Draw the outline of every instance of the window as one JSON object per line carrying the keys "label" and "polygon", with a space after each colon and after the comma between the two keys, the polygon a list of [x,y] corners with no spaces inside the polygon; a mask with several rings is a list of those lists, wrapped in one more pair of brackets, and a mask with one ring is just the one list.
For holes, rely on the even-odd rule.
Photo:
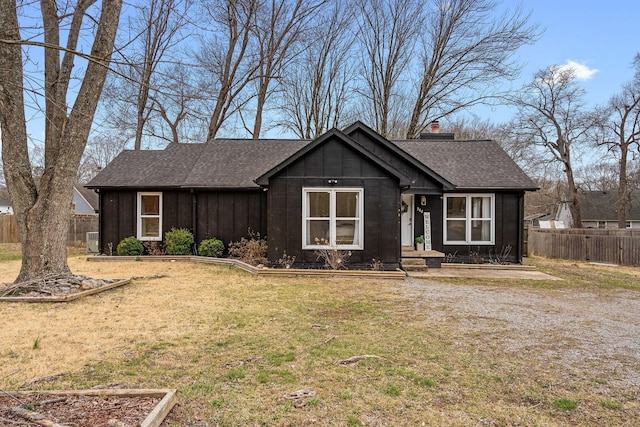
{"label": "window", "polygon": [[469,195],[445,195],[444,212],[445,223],[444,236],[444,244],[494,244],[494,195],[472,194]]}
{"label": "window", "polygon": [[363,188],[342,188],[338,189],[314,188],[303,188],[303,249],[310,249],[334,247],[344,249],[363,249]]}
{"label": "window", "polygon": [[162,240],[162,193],[156,192],[152,193],[148,192],[138,192],[137,227],[138,240]]}

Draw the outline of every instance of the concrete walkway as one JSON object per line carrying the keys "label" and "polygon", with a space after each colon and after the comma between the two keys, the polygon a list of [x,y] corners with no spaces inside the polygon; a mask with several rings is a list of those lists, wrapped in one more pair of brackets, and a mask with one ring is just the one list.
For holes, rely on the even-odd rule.
{"label": "concrete walkway", "polygon": [[427,271],[415,272],[411,271],[407,272],[409,277],[422,278],[441,278],[445,277],[462,278],[506,279],[548,280],[563,280],[561,279],[539,271],[532,267],[524,266],[476,265],[449,264],[442,263],[442,268],[431,268]]}

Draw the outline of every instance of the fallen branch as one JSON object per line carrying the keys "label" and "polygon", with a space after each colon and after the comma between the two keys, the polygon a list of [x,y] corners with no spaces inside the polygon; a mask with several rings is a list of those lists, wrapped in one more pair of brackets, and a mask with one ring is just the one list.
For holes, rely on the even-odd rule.
{"label": "fallen branch", "polygon": [[57,423],[46,418],[42,415],[36,412],[28,410],[24,408],[20,407],[14,407],[9,409],[12,413],[24,419],[43,427],[70,427],[70,426]]}
{"label": "fallen branch", "polygon": [[46,382],[54,380],[68,375],[68,373],[59,373],[61,374],[56,374],[38,378],[32,379],[20,387],[23,388],[29,388],[33,385],[42,382]]}
{"label": "fallen branch", "polygon": [[35,403],[34,406],[42,406],[55,403],[63,402],[67,400],[67,397],[65,396],[63,397],[62,397],[46,400]]}
{"label": "fallen branch", "polygon": [[24,425],[29,426],[31,423],[24,421],[20,421],[12,420],[1,417],[0,418],[0,422],[5,423],[2,425]]}
{"label": "fallen branch", "polygon": [[298,390],[294,392],[288,393],[283,396],[286,399],[293,400],[305,398],[312,397],[316,395],[316,391],[313,389],[309,388],[305,388],[305,389]]}
{"label": "fallen branch", "polygon": [[345,366],[349,365],[356,364],[363,360],[375,358],[373,359],[378,359],[387,360],[384,358],[379,356],[373,355],[357,355],[359,356],[354,356],[343,360],[339,360],[335,362],[335,364]]}

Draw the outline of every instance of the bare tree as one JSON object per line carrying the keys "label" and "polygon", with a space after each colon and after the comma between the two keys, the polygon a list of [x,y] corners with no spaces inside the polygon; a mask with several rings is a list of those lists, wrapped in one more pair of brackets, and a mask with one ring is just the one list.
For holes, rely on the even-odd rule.
{"label": "bare tree", "polygon": [[246,93],[247,86],[257,78],[258,60],[252,51],[252,27],[258,11],[259,0],[220,0],[215,2],[203,2],[203,13],[211,30],[211,34],[203,36],[199,51],[196,55],[200,72],[201,81],[200,86],[202,92],[212,100],[210,111],[207,140],[214,139],[227,120],[241,109],[253,96]]}
{"label": "bare tree", "polygon": [[573,69],[554,66],[548,69],[541,70],[535,74],[532,82],[523,88],[521,92],[511,98],[518,111],[513,128],[517,130],[520,140],[524,140],[543,148],[553,161],[557,162],[562,166],[566,178],[568,199],[573,220],[573,227],[582,228],[582,220],[577,186],[574,174],[574,156],[581,146],[586,146],[596,123],[591,113],[586,111],[584,99],[584,91],[575,81]]}
{"label": "bare tree", "polygon": [[[0,122],[2,133],[2,153],[5,177],[11,197],[22,245],[22,265],[17,282],[52,273],[69,273],[66,253],[68,221],[71,211],[73,185],[105,79],[111,56],[122,4],[122,0],[102,0],[100,12],[94,7],[95,1],[89,0],[60,4],[53,0],[40,0],[42,42],[28,41],[21,38],[21,29],[16,2],[11,0],[0,0]],[[44,171],[37,187],[29,160],[24,91],[25,65],[22,47],[28,44],[34,44],[44,47],[44,74],[41,88],[30,88],[30,93],[44,95],[45,131],[45,152]],[[87,40],[84,36],[93,38],[90,52],[79,52],[79,40]],[[72,75],[78,56],[87,61],[84,74],[78,70]],[[82,78],[76,93],[70,90],[71,78]],[[85,34],[85,25],[96,30],[93,34]],[[33,25],[36,19],[29,15],[29,25]],[[67,105],[68,99],[74,99],[71,109]]]}
{"label": "bare tree", "polygon": [[153,136],[161,140],[171,143],[178,143],[184,141],[204,141],[207,135],[202,135],[202,129],[206,130],[207,120],[197,108],[205,101],[192,75],[190,68],[183,64],[175,64],[165,69],[157,84],[164,90],[155,92],[149,96],[160,119],[158,126],[150,126],[148,132]]}
{"label": "bare tree", "polygon": [[500,95],[495,84],[517,77],[521,67],[513,56],[522,45],[533,43],[538,37],[537,28],[528,24],[529,16],[519,7],[512,11],[496,16],[497,1],[491,0],[434,0],[425,19],[421,41],[419,73],[420,77],[415,87],[413,106],[406,133],[406,138],[417,138],[429,123],[474,105],[498,99]]}
{"label": "bare tree", "polygon": [[628,168],[631,155],[634,149],[640,152],[640,53],[634,57],[634,66],[636,70],[634,79],[623,87],[621,92],[610,99],[607,114],[609,118],[603,125],[605,136],[599,145],[606,146],[610,152],[616,157],[618,162],[617,209],[618,228],[626,228],[626,216],[627,208],[630,202],[630,194]]}
{"label": "bare tree", "polygon": [[134,150],[142,149],[142,141],[155,110],[152,97],[157,97],[156,92],[166,91],[158,83],[158,75],[162,72],[163,64],[172,61],[178,46],[184,37],[181,33],[188,23],[186,18],[191,4],[191,0],[150,0],[150,1],[134,5],[135,11],[130,19],[128,30],[123,36],[122,47],[118,48],[119,58],[114,60],[115,72],[110,75],[109,88],[106,92],[105,103],[109,108],[111,120],[119,124],[119,128],[134,139]]}
{"label": "bare tree", "polygon": [[105,167],[121,152],[125,149],[128,142],[127,138],[119,133],[115,132],[107,134],[97,134],[92,136],[88,139],[78,171],[77,177],[77,181],[86,183],[96,175],[99,171]]}
{"label": "bare tree", "polygon": [[386,137],[400,136],[397,124],[406,123],[407,99],[403,92],[406,88],[401,79],[410,65],[412,53],[423,21],[422,0],[356,0],[355,4],[358,16],[358,26],[357,37],[362,56],[360,66],[361,76],[364,86],[358,90],[363,99],[363,112],[370,116],[368,120],[376,131]]}
{"label": "bare tree", "polygon": [[280,124],[294,132],[301,138],[315,138],[333,127],[339,127],[345,124],[348,104],[353,94],[354,67],[350,55],[354,41],[350,29],[354,15],[345,2],[338,0],[324,13],[316,15],[312,23],[308,47],[296,57],[284,73],[281,96],[281,109],[285,117]]}
{"label": "bare tree", "polygon": [[254,139],[259,139],[263,125],[263,116],[266,103],[272,92],[274,80],[281,79],[283,70],[297,53],[296,48],[307,30],[311,19],[328,0],[271,0],[261,3],[252,30],[256,38],[260,60],[256,83],[257,87],[254,124],[251,133]]}

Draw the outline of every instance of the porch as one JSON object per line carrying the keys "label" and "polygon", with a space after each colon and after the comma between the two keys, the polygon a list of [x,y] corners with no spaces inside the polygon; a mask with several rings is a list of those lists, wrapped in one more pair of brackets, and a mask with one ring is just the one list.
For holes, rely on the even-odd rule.
{"label": "porch", "polygon": [[425,271],[429,268],[440,268],[443,259],[445,255],[444,253],[434,250],[419,251],[414,249],[413,247],[403,246],[402,249],[402,255],[401,266],[406,271]]}

